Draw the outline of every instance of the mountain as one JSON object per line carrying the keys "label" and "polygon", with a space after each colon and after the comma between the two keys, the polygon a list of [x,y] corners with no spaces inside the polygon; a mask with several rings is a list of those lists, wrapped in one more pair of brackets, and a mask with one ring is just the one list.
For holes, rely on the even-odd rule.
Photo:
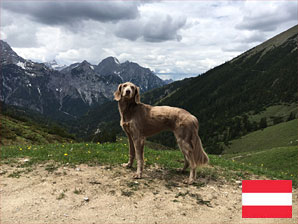
{"label": "mountain", "polygon": [[[142,96],[141,101],[147,103],[155,105],[166,105],[180,107],[189,111],[199,119],[200,125],[200,132],[204,145],[209,153],[221,153],[223,149],[222,144],[228,145],[230,140],[240,137],[250,132],[261,129],[265,126],[269,125],[268,120],[272,121],[272,125],[289,120],[294,119],[297,115],[297,111],[293,113],[293,104],[297,104],[297,35],[298,27],[295,26],[231,60],[210,70],[203,74],[194,78],[184,79],[147,92]],[[88,114],[83,125],[91,133],[90,128],[97,128],[115,125],[119,125],[119,115],[117,111],[117,107],[115,103],[107,103],[104,107],[91,110]],[[164,133],[150,139],[171,146],[175,146],[175,140],[172,134]],[[285,112],[278,113],[275,108],[279,108]]]}
{"label": "mountain", "polygon": [[163,80],[156,76],[150,69],[141,67],[141,66],[136,63],[131,62],[127,61],[123,63],[120,63],[117,58],[113,57],[108,57],[99,63],[97,67],[95,69],[98,73],[104,76],[110,76],[116,78],[120,78],[122,82],[131,81],[129,82],[137,83],[141,90],[141,92],[145,92],[149,90],[154,88],[164,86],[162,85],[166,84]]}
{"label": "mountain", "polygon": [[141,87],[142,92],[161,86],[165,84],[162,80],[152,73],[148,68],[144,68],[135,63],[130,62],[120,63],[116,58],[110,57],[105,59],[97,65],[91,65],[89,62],[85,61],[62,68],[54,61],[47,63],[38,63],[26,60],[16,54],[7,43],[1,40],[0,47],[3,53],[1,59],[1,75],[0,79],[1,85],[0,96],[0,100],[7,104],[26,108],[37,111],[45,115],[59,120],[72,119],[83,115],[91,108],[102,104],[113,99],[113,93],[120,83],[128,81],[132,81]]}
{"label": "mountain", "polygon": [[68,66],[64,65],[60,65],[55,61],[57,60],[53,60],[51,61],[43,63],[47,66],[47,67],[51,69],[60,71]]}
{"label": "mountain", "polygon": [[5,54],[2,55],[1,60],[1,73],[0,80],[1,84],[0,95],[0,100],[7,104],[28,108],[43,113],[48,113],[54,108],[59,106],[59,102],[55,98],[55,91],[48,87],[52,76],[58,76],[57,72],[48,68],[43,64],[26,60],[20,57],[10,48],[8,44],[3,41],[0,41],[0,45],[1,49],[4,49]]}
{"label": "mountain", "polygon": [[23,64],[26,60],[25,60],[16,54],[9,45],[5,42],[1,40],[0,41],[1,56],[0,61],[1,65],[14,64],[19,64],[21,67]]}

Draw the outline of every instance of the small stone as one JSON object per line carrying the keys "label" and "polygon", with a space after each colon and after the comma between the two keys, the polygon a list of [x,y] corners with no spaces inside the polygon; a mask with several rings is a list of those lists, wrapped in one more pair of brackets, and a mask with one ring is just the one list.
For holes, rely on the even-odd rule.
{"label": "small stone", "polygon": [[79,167],[74,170],[78,171],[81,171],[81,169]]}
{"label": "small stone", "polygon": [[84,201],[88,202],[89,200],[89,198],[88,197],[84,197]]}

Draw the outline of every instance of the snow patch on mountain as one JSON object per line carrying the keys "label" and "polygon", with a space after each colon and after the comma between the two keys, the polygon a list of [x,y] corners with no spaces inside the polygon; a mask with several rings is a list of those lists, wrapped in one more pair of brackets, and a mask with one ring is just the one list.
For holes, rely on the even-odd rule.
{"label": "snow patch on mountain", "polygon": [[20,61],[19,61],[15,64],[18,66],[22,68],[22,69],[26,69],[25,65],[26,64]]}

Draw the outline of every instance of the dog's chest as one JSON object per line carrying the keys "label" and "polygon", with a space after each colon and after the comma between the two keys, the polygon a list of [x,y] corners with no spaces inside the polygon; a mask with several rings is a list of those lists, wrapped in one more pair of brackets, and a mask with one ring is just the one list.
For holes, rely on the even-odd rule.
{"label": "dog's chest", "polygon": [[126,130],[127,133],[131,133],[132,126],[132,122],[131,121],[127,122],[121,121],[121,126],[125,132]]}

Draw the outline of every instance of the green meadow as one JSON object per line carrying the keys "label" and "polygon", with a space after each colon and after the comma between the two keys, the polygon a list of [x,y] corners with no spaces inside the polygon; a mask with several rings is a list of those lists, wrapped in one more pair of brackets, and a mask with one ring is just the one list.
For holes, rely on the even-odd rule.
{"label": "green meadow", "polygon": [[273,148],[280,147],[297,146],[298,141],[297,132],[297,119],[295,119],[290,121],[281,123],[276,125],[267,127],[267,128],[250,133],[240,138],[231,141],[229,146],[224,149],[224,154],[232,154],[253,151],[260,151]]}
{"label": "green meadow", "polygon": [[[49,169],[61,166],[73,166],[84,163],[92,166],[101,165],[116,166],[128,161],[128,146],[125,138],[115,143],[70,143],[64,144],[58,143],[54,144],[38,145],[1,146],[1,163],[13,165],[19,164],[20,160],[28,160],[20,166],[30,167],[39,163],[46,163],[50,164]],[[257,161],[252,162],[249,158],[243,159],[224,158],[216,155],[209,155],[210,161],[210,165],[198,169],[198,176],[207,177],[214,179],[222,177],[229,181],[238,179],[249,179],[257,175],[273,179],[291,179],[296,186],[297,182],[297,153],[295,153],[294,147],[289,147],[292,156],[288,157],[281,157],[278,163],[271,163],[268,161],[276,161],[276,159],[268,158],[263,160],[261,164]],[[183,156],[181,152],[176,150],[157,150],[145,146],[145,163],[147,167],[151,165],[157,165],[164,169],[168,169],[174,171],[183,166]],[[280,170],[276,167],[287,163],[292,164]],[[275,153],[283,153],[277,150]],[[262,160],[260,156],[260,161]]]}

